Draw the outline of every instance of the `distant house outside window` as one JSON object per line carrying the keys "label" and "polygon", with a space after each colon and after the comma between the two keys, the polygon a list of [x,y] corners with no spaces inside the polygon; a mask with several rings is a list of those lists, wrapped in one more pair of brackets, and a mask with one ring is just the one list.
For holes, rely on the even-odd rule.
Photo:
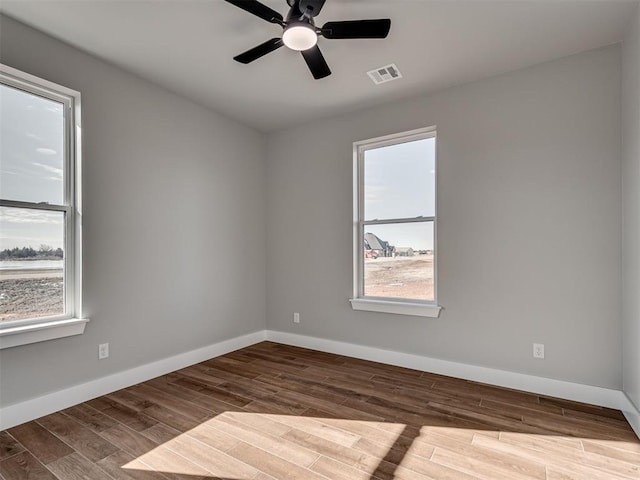
{"label": "distant house outside window", "polygon": [[2,65],[0,75],[0,349],[80,333],[87,320],[80,320],[80,221],[78,179],[79,145],[79,93]]}
{"label": "distant house outside window", "polygon": [[440,309],[436,302],[436,128],[427,128],[358,142],[354,146],[354,296],[351,302],[354,309],[436,317]]}

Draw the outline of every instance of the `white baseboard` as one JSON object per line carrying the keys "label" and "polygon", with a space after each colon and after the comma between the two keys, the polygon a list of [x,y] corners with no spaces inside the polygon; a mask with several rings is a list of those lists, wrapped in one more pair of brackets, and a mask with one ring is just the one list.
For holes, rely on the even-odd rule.
{"label": "white baseboard", "polygon": [[640,412],[622,391],[586,385],[449,361],[326,339],[268,330],[264,330],[234,338],[104,377],[16,404],[0,408],[0,431],[94,398],[230,352],[265,340],[363,359],[455,377],[503,387],[621,410],[640,438]]}
{"label": "white baseboard", "polygon": [[624,403],[621,409],[627,420],[640,439],[640,411],[628,397],[625,393],[621,393],[624,398]]}
{"label": "white baseboard", "polygon": [[20,424],[58,411],[97,397],[156,377],[254,344],[265,340],[265,330],[249,334],[223,341],[204,347],[100,378],[62,390],[16,404],[0,408],[0,431]]}
{"label": "white baseboard", "polygon": [[627,398],[621,391],[507,371],[483,367],[410,354],[320,338],[267,330],[266,339],[275,342],[368,360],[398,366],[449,376],[549,396],[621,410],[627,406]]}

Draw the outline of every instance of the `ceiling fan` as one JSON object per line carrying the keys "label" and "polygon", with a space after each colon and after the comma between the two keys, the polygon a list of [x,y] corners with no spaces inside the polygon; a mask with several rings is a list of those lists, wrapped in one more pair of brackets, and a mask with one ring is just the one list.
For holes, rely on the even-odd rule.
{"label": "ceiling fan", "polygon": [[285,45],[292,50],[300,51],[314,78],[319,79],[329,76],[331,72],[317,44],[319,34],[328,39],[345,39],[386,38],[390,29],[391,19],[352,20],[346,21],[327,22],[320,28],[315,26],[314,19],[320,12],[326,0],[287,0],[290,9],[285,20],[281,14],[256,0],[225,0],[230,3],[271,23],[280,25],[284,30],[282,37],[275,37],[235,57],[236,61],[247,64]]}

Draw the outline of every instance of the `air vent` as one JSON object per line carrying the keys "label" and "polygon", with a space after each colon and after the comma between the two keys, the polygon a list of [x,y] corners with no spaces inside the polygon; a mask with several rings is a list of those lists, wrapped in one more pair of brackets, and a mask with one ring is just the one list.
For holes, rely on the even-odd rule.
{"label": "air vent", "polygon": [[395,64],[391,64],[386,66],[375,69],[367,72],[368,75],[376,85],[402,78],[402,75]]}

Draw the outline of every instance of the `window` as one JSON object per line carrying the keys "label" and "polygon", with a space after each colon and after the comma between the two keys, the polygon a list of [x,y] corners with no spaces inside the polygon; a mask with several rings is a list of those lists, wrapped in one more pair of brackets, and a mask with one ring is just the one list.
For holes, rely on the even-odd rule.
{"label": "window", "polygon": [[423,316],[438,317],[440,308],[436,303],[436,134],[435,128],[429,128],[354,143],[354,298],[350,301],[354,309]]}
{"label": "window", "polygon": [[0,64],[0,349],[82,333],[87,320],[81,320],[81,298],[80,219],[78,177],[79,153],[79,93]]}

